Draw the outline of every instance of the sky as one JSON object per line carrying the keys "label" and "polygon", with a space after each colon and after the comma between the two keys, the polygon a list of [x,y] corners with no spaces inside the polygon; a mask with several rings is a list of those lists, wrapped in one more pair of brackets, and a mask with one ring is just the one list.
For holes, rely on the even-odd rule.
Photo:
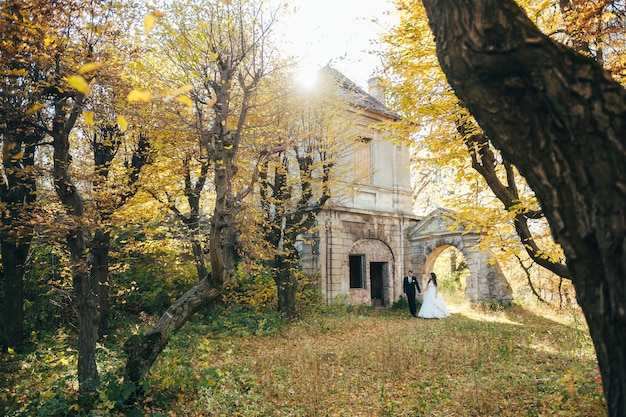
{"label": "sky", "polygon": [[305,77],[315,70],[328,64],[341,72],[366,90],[368,80],[380,65],[380,59],[369,51],[381,49],[376,43],[380,33],[391,26],[393,22],[392,4],[387,0],[288,0],[297,11],[278,26],[283,36],[283,48],[285,53],[295,56],[300,62],[301,73]]}

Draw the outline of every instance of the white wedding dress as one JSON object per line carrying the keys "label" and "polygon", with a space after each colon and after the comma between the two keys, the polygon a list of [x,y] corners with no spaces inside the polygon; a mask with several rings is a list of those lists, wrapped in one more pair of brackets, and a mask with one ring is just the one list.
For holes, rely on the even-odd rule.
{"label": "white wedding dress", "polygon": [[432,281],[429,281],[427,290],[422,305],[418,314],[418,318],[445,318],[451,316],[440,293],[437,289]]}

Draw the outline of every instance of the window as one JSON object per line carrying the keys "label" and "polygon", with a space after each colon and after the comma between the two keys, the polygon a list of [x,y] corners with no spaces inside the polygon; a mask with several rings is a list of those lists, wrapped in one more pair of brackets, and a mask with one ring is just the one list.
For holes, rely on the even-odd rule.
{"label": "window", "polygon": [[356,166],[357,178],[359,182],[366,183],[371,183],[372,170],[371,155],[372,138],[360,137],[357,143],[356,150]]}
{"label": "window", "polygon": [[350,288],[365,288],[365,255],[349,255],[350,281]]}

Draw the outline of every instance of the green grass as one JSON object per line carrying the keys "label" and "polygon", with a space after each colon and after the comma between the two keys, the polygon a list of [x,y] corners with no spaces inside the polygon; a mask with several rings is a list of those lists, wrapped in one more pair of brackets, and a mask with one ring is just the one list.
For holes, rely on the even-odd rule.
{"label": "green grass", "polygon": [[[216,416],[508,416],[571,416],[600,417],[606,415],[595,355],[584,321],[578,312],[541,315],[527,308],[516,306],[502,310],[452,300],[448,303],[453,316],[443,320],[412,319],[405,310],[356,309],[341,307],[324,309],[288,326],[277,323],[274,314],[250,313],[243,318],[241,311],[218,318],[199,316],[176,335],[152,371],[148,399],[137,415]],[[14,370],[12,383],[3,387],[1,396],[7,415],[28,415],[37,407],[80,416],[81,408],[76,406],[73,351],[68,346],[50,345],[27,354],[4,357],[1,364]],[[102,348],[101,372],[110,376],[114,386],[123,366],[123,355],[117,344]],[[103,390],[96,405],[100,415],[122,415],[129,412],[120,408],[115,398],[121,390]]]}

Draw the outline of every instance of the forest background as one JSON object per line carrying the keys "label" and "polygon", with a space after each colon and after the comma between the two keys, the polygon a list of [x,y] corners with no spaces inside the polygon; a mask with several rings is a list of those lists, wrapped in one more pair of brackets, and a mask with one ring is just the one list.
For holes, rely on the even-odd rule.
{"label": "forest background", "polygon": [[[3,49],[2,138],[4,164],[2,241],[4,370],[7,377],[2,396],[6,414],[75,415],[166,413],[221,415],[220,406],[243,415],[266,415],[271,408],[285,415],[369,415],[350,404],[332,404],[332,390],[320,384],[330,373],[348,393],[365,382],[343,381],[337,366],[348,366],[365,348],[307,350],[311,362],[256,369],[257,357],[237,362],[249,341],[279,346],[284,339],[305,341],[310,334],[341,339],[344,330],[366,335],[404,320],[401,303],[390,314],[339,305],[329,309],[320,304],[316,277],[306,277],[297,269],[297,239],[312,226],[315,217],[343,176],[336,163],[345,151],[347,121],[335,116],[344,103],[324,88],[303,106],[291,72],[292,64],[272,47],[271,27],[283,11],[264,2],[175,2],[152,9],[114,2],[63,2],[11,1],[2,6]],[[474,388],[488,383],[481,374],[495,365],[486,358],[502,357],[503,371],[514,369],[513,362],[533,363],[518,350],[545,343],[558,353],[533,359],[553,366],[531,374],[530,385],[545,384],[548,388],[530,393],[539,403],[521,400],[508,407],[509,391],[504,390],[497,409],[481,393],[461,402],[459,385],[439,389],[431,402],[426,389],[410,406],[414,415],[450,412],[502,415],[542,415],[546,409],[569,415],[603,415],[601,392],[584,320],[577,309],[560,248],[553,241],[534,196],[512,166],[493,150],[452,96],[439,68],[423,10],[417,2],[397,1],[402,22],[381,40],[389,45],[380,75],[387,83],[389,105],[405,119],[393,129],[414,147],[416,210],[442,205],[455,209],[463,226],[490,232],[483,244],[500,248],[496,259],[506,265],[520,304],[530,300],[559,308],[565,318],[537,322],[520,305],[504,311],[496,306],[468,306],[454,297],[463,291],[462,258],[451,250],[436,269],[462,317],[439,326],[429,324],[414,334],[435,336],[407,341],[393,333],[379,346],[370,347],[375,362],[386,356],[382,379],[392,382],[373,385],[380,400],[375,413],[406,415],[392,394],[412,378],[399,371],[405,344],[416,344],[426,360],[419,368],[452,365],[448,360],[463,357],[472,367]],[[525,6],[535,21],[560,40],[587,47],[618,79],[625,74],[618,40],[623,16],[621,2],[593,8],[547,1]],[[302,387],[319,386],[314,396],[274,382],[289,377],[289,368],[306,369],[318,369],[312,380],[301,380]],[[455,351],[466,345],[457,341],[481,329],[499,354],[478,350]],[[191,354],[184,350],[187,342],[194,352],[225,350],[226,354],[173,367]],[[519,333],[486,322],[532,322]],[[517,193],[504,202],[498,193],[497,178]],[[528,330],[558,334],[558,338],[538,341]],[[433,350],[450,352],[447,360],[428,356]],[[441,372],[414,386],[441,382]],[[355,360],[355,374],[372,366]],[[194,332],[211,333],[211,337],[197,339]],[[289,359],[284,346],[276,358]],[[245,367],[235,372],[225,363]],[[573,367],[571,353],[582,365]],[[501,382],[515,377],[500,375]]]}

